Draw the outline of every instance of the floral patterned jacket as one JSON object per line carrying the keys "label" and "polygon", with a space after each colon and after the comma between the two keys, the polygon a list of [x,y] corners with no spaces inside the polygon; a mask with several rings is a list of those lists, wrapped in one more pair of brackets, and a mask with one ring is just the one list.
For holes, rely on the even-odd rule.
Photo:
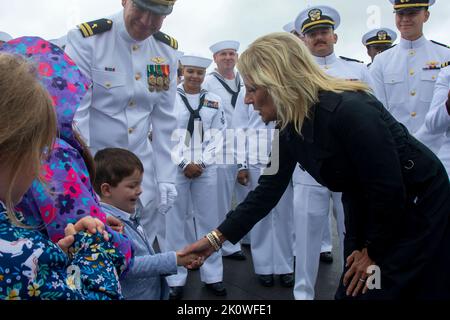
{"label": "floral patterned jacket", "polygon": [[[21,37],[10,41],[4,44],[0,51],[12,54],[19,54],[34,63],[41,82],[52,98],[58,121],[58,131],[59,135],[49,157],[43,164],[43,176],[48,183],[44,185],[36,179],[17,208],[24,216],[28,225],[44,225],[44,229],[39,230],[46,234],[55,243],[64,237],[64,230],[68,223],[73,223],[86,216],[92,216],[106,223],[106,216],[101,210],[90,181],[88,170],[82,156],[83,149],[75,137],[73,129],[73,118],[91,83],[81,72],[74,62],[56,45],[37,37]],[[124,236],[112,230],[107,229],[113,236],[114,245],[124,254],[126,262],[125,267],[129,266],[132,261],[132,253],[131,242]]]}
{"label": "floral patterned jacket", "polygon": [[72,252],[73,256],[70,260],[63,251],[55,244],[38,231],[21,228],[11,224],[6,214],[5,206],[0,201],[0,300],[99,300],[122,299],[121,290],[118,279],[121,268],[124,264],[124,259],[111,242],[106,242],[100,234],[92,235],[84,232],[76,235]]}

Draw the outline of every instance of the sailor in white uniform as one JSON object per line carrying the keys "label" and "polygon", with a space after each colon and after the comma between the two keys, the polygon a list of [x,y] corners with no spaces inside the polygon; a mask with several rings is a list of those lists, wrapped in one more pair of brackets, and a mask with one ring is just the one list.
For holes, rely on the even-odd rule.
{"label": "sailor in white uniform", "polygon": [[444,165],[450,177],[450,71],[449,62],[440,65],[441,70],[437,79],[432,100],[430,109],[425,119],[425,123],[429,131],[434,134],[445,134],[445,137],[443,141],[442,146],[438,152],[438,156]]}
{"label": "sailor in white uniform", "polygon": [[[187,54],[180,58],[183,68],[184,82],[179,85],[175,104],[175,113],[177,117],[177,133],[174,137],[177,143],[172,156],[177,172],[176,185],[178,196],[173,206],[167,214],[166,219],[167,250],[174,250],[174,248],[183,248],[189,244],[184,231],[187,216],[191,215],[189,202],[192,201],[197,241],[206,234],[219,223],[218,208],[216,150],[221,148],[226,127],[226,120],[220,97],[203,89],[202,84],[206,75],[206,70],[213,61],[198,54]],[[222,282],[223,276],[222,256],[218,253],[214,253],[204,264],[200,269],[200,278],[215,295],[222,296],[227,294]],[[187,269],[179,268],[177,274],[167,278],[171,291],[171,299],[180,299],[187,279]]]}
{"label": "sailor in white uniform", "polygon": [[[174,0],[122,0],[124,9],[110,18],[84,23],[68,33],[66,51],[93,83],[91,88],[80,105],[75,117],[75,124],[93,154],[106,147],[115,147],[127,149],[136,154],[144,164],[145,171],[141,199],[141,222],[151,241],[157,238],[160,248],[164,251],[165,214],[176,198],[175,179],[176,171],[174,167],[166,164],[171,163],[171,152],[173,145],[170,138],[176,126],[176,119],[173,112],[176,91],[177,69],[177,41],[159,31],[165,17],[172,12]],[[151,127],[153,142],[148,138]]]}
{"label": "sailor in white uniform", "polygon": [[448,47],[426,39],[423,33],[423,27],[430,17],[429,6],[434,4],[436,0],[411,0],[406,2],[401,0],[390,0],[394,7],[396,24],[401,36],[399,44],[388,50],[376,56],[370,70],[374,83],[375,95],[398,121],[405,125],[412,134],[437,154],[442,143],[443,134],[430,134],[425,125],[425,116],[429,110],[435,84],[439,71],[439,66],[443,63],[450,60],[450,51]]}
{"label": "sailor in white uniform", "polygon": [[[264,286],[269,287],[274,285],[274,275],[279,275],[280,284],[285,287],[292,287],[294,283],[293,268],[294,263],[293,246],[294,237],[293,222],[293,189],[291,183],[276,207],[263,219],[254,226],[250,232],[250,240],[254,269],[260,283]],[[245,88],[243,88],[239,96],[233,118],[233,123],[237,134],[245,134],[245,144],[239,146],[237,157],[239,168],[238,182],[243,185],[247,185],[249,191],[254,190],[258,184],[259,178],[269,162],[269,155],[272,149],[272,141],[275,131],[275,121],[267,124],[263,122],[259,113],[254,110],[252,105],[246,105],[244,100],[245,94]]]}
{"label": "sailor in white uniform", "polygon": [[[332,203],[333,213],[336,219],[340,246],[340,256],[343,257],[344,218],[344,214],[341,199],[341,193],[335,193],[322,186],[304,170],[297,168],[293,175],[294,189],[295,250],[296,258],[295,280],[294,295],[297,300],[309,300],[314,299],[314,291],[322,248],[326,245],[331,249],[331,235],[328,244],[322,244],[323,233],[330,227],[330,207]],[[334,9],[328,6],[315,6],[304,10],[298,15],[295,21],[295,25],[297,32],[304,34],[304,42],[310,50],[316,61],[327,74],[352,81],[359,80],[371,85],[371,79],[366,66],[361,62],[353,59],[335,56],[334,46],[338,38],[334,31],[338,28],[340,21],[339,13]]]}
{"label": "sailor in white uniform", "polygon": [[[216,43],[210,47],[217,68],[206,77],[204,85],[205,89],[220,96],[221,98],[227,121],[227,129],[232,129],[233,125],[232,120],[238,96],[243,86],[240,76],[235,70],[238,57],[238,51],[240,46],[239,42],[232,40],[227,40]],[[237,164],[234,163],[234,139],[225,137],[225,142],[222,163],[218,165],[219,219],[222,221],[227,213],[231,210],[233,195],[236,192],[246,192],[236,183],[237,173]],[[240,243],[234,245],[227,241],[222,247],[222,252],[223,256],[237,260],[245,260],[245,256],[241,250]],[[242,198],[238,194],[237,198]]]}
{"label": "sailor in white uniform", "polygon": [[371,65],[376,55],[386,50],[391,48],[397,38],[396,32],[389,28],[376,28],[378,29],[373,29],[364,34],[362,38],[362,44],[367,48],[367,53],[371,59],[371,63],[369,63],[368,68]]}

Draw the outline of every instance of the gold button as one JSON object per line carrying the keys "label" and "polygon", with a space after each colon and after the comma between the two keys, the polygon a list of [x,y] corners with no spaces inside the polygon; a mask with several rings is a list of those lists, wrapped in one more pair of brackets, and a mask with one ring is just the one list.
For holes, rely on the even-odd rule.
{"label": "gold button", "polygon": [[137,73],[135,76],[136,81],[139,81],[141,78],[142,77],[140,73]]}
{"label": "gold button", "polygon": [[411,96],[415,96],[416,95],[416,91],[414,90],[412,91],[411,92]]}
{"label": "gold button", "polygon": [[432,76],[432,80],[435,80],[436,78],[436,76]]}
{"label": "gold button", "polygon": [[130,107],[134,107],[135,106],[135,102],[134,101],[130,101],[129,106]]}
{"label": "gold button", "polygon": [[134,128],[129,128],[128,131],[129,134],[132,134],[134,132]]}
{"label": "gold button", "polygon": [[409,73],[412,77],[415,73],[413,69],[412,69],[411,68]]}
{"label": "gold button", "polygon": [[411,117],[416,117],[417,115],[417,113],[416,112],[412,112],[411,115]]}
{"label": "gold button", "polygon": [[139,46],[137,45],[133,45],[132,49],[133,51],[137,51],[139,48]]}
{"label": "gold button", "polygon": [[409,53],[410,57],[411,56],[415,55],[415,50],[410,50]]}
{"label": "gold button", "polygon": [[105,82],[105,87],[107,88],[111,88],[111,83],[107,82],[106,84]]}

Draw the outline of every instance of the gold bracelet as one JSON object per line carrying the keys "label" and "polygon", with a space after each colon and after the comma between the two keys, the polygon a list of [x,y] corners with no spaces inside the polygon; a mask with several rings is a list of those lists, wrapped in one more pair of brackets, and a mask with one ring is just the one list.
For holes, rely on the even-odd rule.
{"label": "gold bracelet", "polygon": [[222,245],[220,238],[215,230],[210,233],[214,236],[214,237],[217,243],[220,247],[221,249]]}
{"label": "gold bracelet", "polygon": [[220,241],[217,241],[213,234],[210,232],[209,234],[211,238],[215,245],[215,250],[218,251],[221,249]]}
{"label": "gold bracelet", "polygon": [[205,237],[207,238],[210,244],[216,252],[220,250],[220,246],[216,243],[214,236],[210,233],[208,233]]}

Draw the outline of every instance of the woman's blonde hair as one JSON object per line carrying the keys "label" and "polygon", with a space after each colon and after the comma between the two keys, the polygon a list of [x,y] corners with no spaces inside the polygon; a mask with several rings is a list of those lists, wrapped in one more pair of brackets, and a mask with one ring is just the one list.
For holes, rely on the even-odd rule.
{"label": "woman's blonde hair", "polygon": [[14,206],[12,193],[14,184],[20,181],[23,169],[32,166],[34,178],[39,177],[43,152],[51,150],[57,131],[57,122],[52,100],[48,93],[38,80],[35,67],[23,58],[18,56],[0,53],[0,111],[2,122],[0,128],[0,164],[10,170],[9,181],[0,181],[3,185],[7,185],[7,191],[4,199],[9,219],[17,225],[22,225],[14,213]]}
{"label": "woman's blonde hair", "polygon": [[278,120],[282,130],[289,123],[293,123],[299,135],[305,118],[309,116],[310,108],[319,101],[319,91],[330,91],[338,93],[345,91],[359,91],[370,92],[369,86],[361,82],[341,80],[327,75],[316,63],[306,46],[294,35],[287,33],[273,33],[262,37],[253,42],[246,51],[241,54],[238,63],[238,69],[242,76],[256,86],[265,88],[273,99],[277,110]]}

